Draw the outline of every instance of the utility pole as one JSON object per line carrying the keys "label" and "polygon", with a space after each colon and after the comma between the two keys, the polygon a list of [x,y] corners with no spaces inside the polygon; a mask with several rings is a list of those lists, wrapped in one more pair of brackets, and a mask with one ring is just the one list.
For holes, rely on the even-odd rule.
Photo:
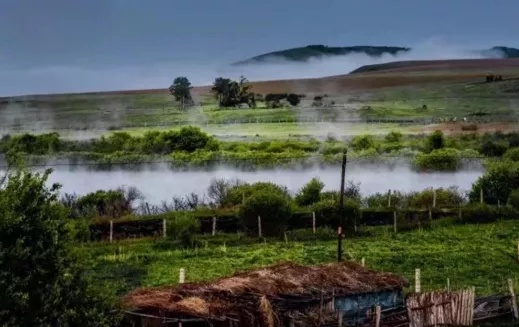
{"label": "utility pole", "polygon": [[342,262],[342,245],[343,225],[345,212],[344,207],[344,195],[345,179],[345,175],[347,160],[347,149],[343,149],[342,167],[341,176],[341,181],[340,198],[339,202],[340,210],[340,220],[338,228],[338,237],[337,252],[337,256],[338,262]]}

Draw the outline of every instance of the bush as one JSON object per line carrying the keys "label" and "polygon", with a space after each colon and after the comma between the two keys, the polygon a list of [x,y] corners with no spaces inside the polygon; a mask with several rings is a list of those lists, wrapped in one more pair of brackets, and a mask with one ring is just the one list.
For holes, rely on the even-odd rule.
{"label": "bush", "polygon": [[507,201],[507,204],[512,207],[519,210],[519,189],[514,189],[510,194]]}
{"label": "bush", "polygon": [[289,103],[293,106],[297,106],[300,102],[300,99],[298,95],[290,93],[291,94],[288,94],[286,98]]}
{"label": "bush", "polygon": [[311,205],[319,201],[321,196],[321,193],[324,187],[324,183],[317,178],[313,178],[304,186],[299,191],[296,195],[295,198],[296,203],[300,206],[306,206]]}
{"label": "bush", "polygon": [[476,203],[478,204],[471,204],[463,207],[462,212],[463,218],[463,222],[474,223],[484,223],[497,221],[499,217],[499,213],[497,208],[486,204],[482,204]]}
{"label": "bush", "polygon": [[238,183],[233,186],[229,189],[225,195],[222,200],[222,205],[228,207],[233,207],[241,204],[248,198],[254,194],[260,192],[267,192],[279,195],[288,199],[290,199],[290,194],[286,186],[280,186],[270,182],[259,182],[252,184],[246,184]]}
{"label": "bush", "polygon": [[392,131],[386,135],[385,138],[385,142],[390,143],[397,143],[401,142],[403,138],[403,134],[399,132],[395,131]]}
{"label": "bush", "polygon": [[509,147],[509,145],[507,141],[503,140],[496,140],[488,139],[484,141],[483,142],[480,148],[480,153],[486,156],[491,157],[500,157],[504,155],[507,151]]}
{"label": "bush", "polygon": [[355,136],[350,143],[351,147],[356,151],[369,150],[367,149],[375,148],[376,144],[373,136],[369,135],[363,135],[361,136]]}
{"label": "bush", "polygon": [[176,213],[175,218],[167,220],[167,234],[168,238],[179,241],[183,247],[187,248],[193,246],[194,238],[196,234],[200,228],[200,223],[199,219],[195,217],[193,213],[184,212],[180,214]]}
{"label": "bush", "polygon": [[456,150],[451,148],[436,149],[429,153],[421,153],[417,155],[414,161],[415,167],[419,169],[429,170],[448,171],[454,171],[458,168],[459,160],[458,155]]}
{"label": "bush", "polygon": [[426,144],[426,148],[427,152],[432,152],[432,151],[441,149],[445,147],[445,139],[443,133],[440,131],[435,131],[435,132],[427,137]]}
{"label": "bush", "polygon": [[508,149],[504,155],[504,158],[509,159],[513,161],[519,161],[519,148],[510,148],[512,149]]}
{"label": "bush", "polygon": [[[338,201],[332,200],[321,200],[313,205],[312,208],[316,215],[316,220],[319,221],[319,225],[322,225],[334,228],[339,226],[341,217],[341,213]],[[343,228],[345,231],[349,229],[352,230],[355,223],[358,225],[360,224],[361,214],[360,206],[358,202],[353,200],[347,199],[344,204],[345,215],[343,223]]]}
{"label": "bush", "polygon": [[484,193],[484,199],[485,203],[496,205],[500,200],[500,203],[505,203],[513,190],[515,190],[519,184],[519,162],[495,162],[497,163],[490,164],[483,176],[480,177],[472,186],[469,196],[471,202],[480,202],[480,190],[483,189]]}
{"label": "bush", "polygon": [[262,190],[255,193],[245,200],[245,202],[240,209],[240,215],[241,223],[249,235],[258,235],[258,216],[261,216],[262,236],[281,236],[286,229],[293,212],[290,202],[288,198],[278,193],[273,193],[266,190]]}

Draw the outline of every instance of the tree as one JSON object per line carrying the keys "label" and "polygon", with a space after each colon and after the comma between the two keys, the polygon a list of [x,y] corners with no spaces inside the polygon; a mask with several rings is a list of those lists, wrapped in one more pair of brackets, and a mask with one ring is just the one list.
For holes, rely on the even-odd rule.
{"label": "tree", "polygon": [[191,91],[192,87],[190,81],[185,77],[176,77],[173,82],[169,89],[170,94],[174,96],[175,100],[181,102],[181,107],[183,111],[184,108],[184,104],[192,102]]}
{"label": "tree", "polygon": [[433,133],[433,134],[429,135],[426,141],[426,143],[427,151],[430,152],[441,149],[445,146],[445,139],[443,133],[438,130]]}
{"label": "tree", "polygon": [[256,107],[256,102],[254,93],[250,91],[251,86],[249,82],[246,78],[242,76],[239,82],[233,81],[229,79],[218,77],[220,78],[216,78],[213,84],[212,91],[217,98],[221,107],[232,107],[236,106],[240,104],[248,104],[252,108]]}
{"label": "tree", "polygon": [[515,190],[519,184],[519,163],[506,160],[490,164],[490,165],[484,175],[477,180],[472,186],[469,198],[471,202],[479,202],[481,188],[483,191],[484,199],[484,203],[496,205],[498,202],[505,203],[513,190]]}
{"label": "tree", "polygon": [[298,95],[290,93],[291,94],[288,94],[286,98],[289,103],[293,106],[297,106],[300,102],[300,99]]}
{"label": "tree", "polygon": [[249,234],[254,235],[258,232],[258,216],[261,216],[262,236],[279,236],[284,232],[292,215],[292,209],[289,199],[281,194],[263,190],[255,193],[245,200],[245,202],[240,209],[240,216],[243,226],[245,227]]}
{"label": "tree", "polygon": [[8,176],[0,190],[0,326],[110,326],[115,318],[110,312],[114,303],[100,290],[93,287],[85,276],[78,260],[69,249],[68,244],[72,235],[67,225],[67,213],[64,207],[58,203],[58,191],[61,186],[54,184],[49,188],[45,186],[50,170],[42,174],[34,174],[22,170]]}
{"label": "tree", "polygon": [[296,195],[295,198],[296,203],[300,206],[308,206],[320,201],[322,191],[324,187],[324,183],[317,178],[312,178],[307,184],[302,187]]}

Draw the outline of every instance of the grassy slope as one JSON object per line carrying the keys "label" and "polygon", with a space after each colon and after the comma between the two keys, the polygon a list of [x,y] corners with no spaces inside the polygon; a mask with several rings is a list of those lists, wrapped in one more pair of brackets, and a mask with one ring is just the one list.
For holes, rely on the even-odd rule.
{"label": "grassy slope", "polygon": [[[444,288],[448,277],[453,288],[475,286],[478,294],[488,294],[503,291],[507,278],[513,278],[517,282],[519,271],[515,252],[517,236],[519,232],[519,221],[510,221],[484,225],[452,225],[447,221],[438,221],[432,230],[405,232],[393,234],[386,227],[378,228],[375,236],[345,240],[344,247],[346,256],[359,260],[364,257],[369,267],[379,270],[395,272],[403,275],[413,281],[415,268],[422,268],[422,288],[426,290]],[[92,274],[101,280],[109,280],[118,284],[121,293],[138,286],[157,286],[177,283],[179,268],[186,268],[186,281],[208,280],[231,274],[236,271],[274,263],[284,260],[291,260],[306,264],[333,262],[336,257],[336,243],[332,232],[328,232],[329,241],[301,242],[291,241],[290,235],[288,243],[270,240],[265,243],[248,240],[237,240],[237,236],[224,237],[220,236],[215,237],[205,236],[206,245],[193,250],[179,250],[169,246],[167,241],[159,240],[122,241],[116,244],[101,243],[85,245],[76,249],[88,259]],[[249,244],[237,246],[232,244],[240,242]]]}

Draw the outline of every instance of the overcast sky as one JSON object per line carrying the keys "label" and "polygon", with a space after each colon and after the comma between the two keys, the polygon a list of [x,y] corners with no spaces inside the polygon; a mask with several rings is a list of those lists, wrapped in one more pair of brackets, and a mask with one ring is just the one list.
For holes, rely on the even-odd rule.
{"label": "overcast sky", "polygon": [[[0,0],[0,95],[28,92],[59,92],[84,90],[156,87],[173,78],[176,72],[187,73],[197,67],[220,67],[228,63],[270,51],[311,44],[342,45],[384,45],[415,46],[432,39],[440,39],[452,45],[479,48],[501,45],[519,47],[519,40],[516,36],[519,26],[519,0],[511,0],[269,0],[7,0]],[[72,83],[71,76],[76,76],[79,81]]]}

